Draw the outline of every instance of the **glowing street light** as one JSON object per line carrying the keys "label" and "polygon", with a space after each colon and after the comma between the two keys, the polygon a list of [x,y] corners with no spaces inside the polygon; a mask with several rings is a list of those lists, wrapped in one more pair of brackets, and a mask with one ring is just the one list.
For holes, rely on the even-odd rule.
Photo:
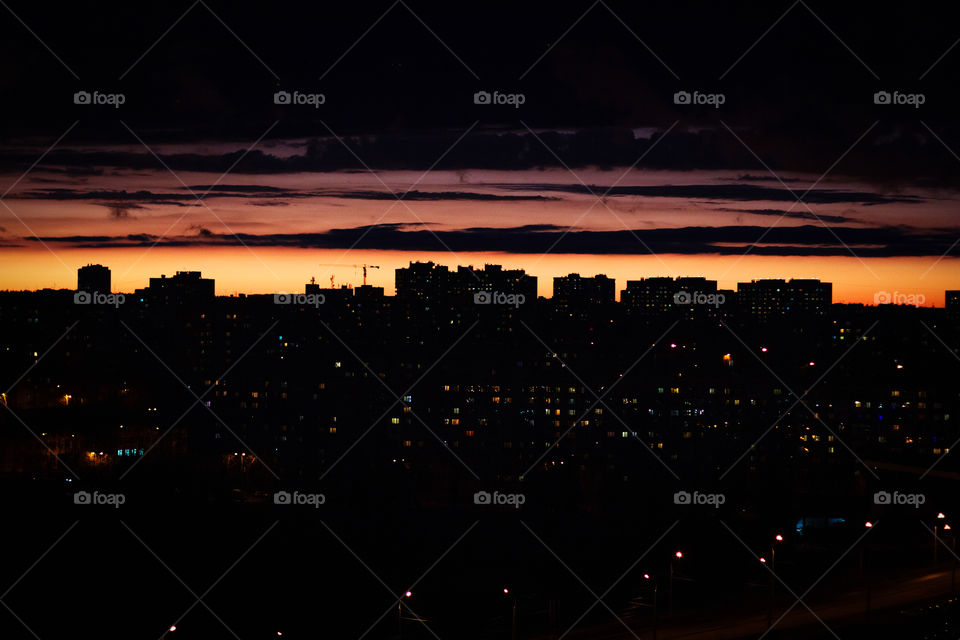
{"label": "glowing street light", "polygon": [[512,640],[516,640],[518,628],[518,615],[517,606],[518,604],[516,594],[511,595],[508,587],[504,587],[502,590],[505,595],[511,596],[512,603],[511,624],[511,636]]}
{"label": "glowing street light", "polygon": [[[781,534],[776,534],[770,546],[770,565],[769,588],[768,613],[768,630],[772,625],[772,614],[775,598],[775,585],[774,580],[776,543],[785,540]],[[765,559],[761,558],[761,563],[766,563]]]}
{"label": "glowing street light", "polygon": [[653,605],[654,613],[653,636],[653,640],[656,640],[659,615],[658,604],[658,582],[648,573],[644,573],[642,577],[646,580],[651,580],[653,585]]}
{"label": "glowing street light", "polygon": [[[402,604],[403,598],[400,598],[397,603],[398,609],[398,636],[402,639]],[[412,597],[412,590],[406,590],[402,596],[408,598]]]}
{"label": "glowing street light", "polygon": [[[671,557],[669,565],[669,580],[668,603],[668,616],[672,617],[673,605],[673,596],[674,574],[674,559]],[[679,550],[675,552],[674,557],[679,560],[683,558],[683,553]]]}
{"label": "glowing street light", "polygon": [[[938,529],[941,528],[940,523],[935,523],[933,529],[933,537],[934,551],[933,556],[934,564],[936,564],[938,560]],[[938,521],[947,518],[943,512],[939,512],[936,517]],[[943,530],[948,530],[948,525],[944,524],[942,527]]]}

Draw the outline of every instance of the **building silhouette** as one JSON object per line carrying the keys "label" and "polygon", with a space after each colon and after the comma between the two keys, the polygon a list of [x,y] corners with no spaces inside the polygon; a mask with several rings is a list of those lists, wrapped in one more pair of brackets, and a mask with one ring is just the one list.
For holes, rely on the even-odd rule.
{"label": "building silhouette", "polygon": [[762,279],[744,283],[738,283],[737,293],[738,303],[741,310],[759,319],[788,315],[804,315],[823,316],[828,312],[832,303],[832,284],[815,279]]}
{"label": "building silhouette", "polygon": [[597,305],[612,304],[615,300],[615,280],[604,275],[599,274],[591,278],[585,278],[576,273],[554,278],[553,298],[560,303],[568,305]]}
{"label": "building silhouette", "polygon": [[395,280],[397,298],[404,302],[423,301],[472,301],[474,294],[485,292],[508,294],[522,294],[529,302],[537,298],[537,278],[526,274],[524,270],[503,269],[502,265],[486,264],[482,270],[475,269],[471,266],[458,266],[456,271],[451,271],[448,267],[430,262],[411,262],[409,267],[396,269]]}
{"label": "building silhouette", "polygon": [[111,272],[109,268],[105,266],[97,264],[89,264],[78,269],[77,276],[77,290],[89,293],[97,293],[107,294],[111,293]]}
{"label": "building silhouette", "polygon": [[150,278],[148,287],[136,290],[136,295],[145,302],[159,304],[176,304],[209,301],[214,299],[215,285],[214,279],[202,278],[199,271],[177,271],[173,277],[169,278],[162,274],[159,278]]}
{"label": "building silhouette", "polygon": [[666,277],[654,277],[627,281],[627,286],[621,293],[621,305],[632,314],[651,317],[678,312],[694,315],[705,310],[713,312],[733,301],[735,296],[733,291],[719,290],[717,282],[703,277],[680,277],[673,279]]}

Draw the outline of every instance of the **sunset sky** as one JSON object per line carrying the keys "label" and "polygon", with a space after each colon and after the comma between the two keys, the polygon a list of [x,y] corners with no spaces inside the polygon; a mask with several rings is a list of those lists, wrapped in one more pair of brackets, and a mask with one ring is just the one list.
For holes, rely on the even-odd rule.
{"label": "sunset sky", "polygon": [[[835,301],[872,303],[879,291],[924,296],[926,304],[943,305],[943,290],[959,288],[960,134],[953,113],[956,61],[946,53],[955,36],[935,19],[924,25],[910,57],[893,57],[880,34],[897,28],[896,16],[863,15],[853,9],[830,14],[828,30],[804,4],[751,11],[701,7],[702,18],[682,32],[651,29],[648,22],[677,25],[683,8],[595,4],[561,16],[511,7],[512,21],[486,11],[471,26],[446,11],[389,3],[376,7],[344,6],[296,19],[231,12],[229,7],[121,10],[128,30],[117,34],[106,24],[91,24],[82,38],[68,29],[37,34],[6,24],[0,89],[14,98],[0,132],[0,289],[72,288],[80,265],[99,262],[112,268],[114,290],[128,292],[161,274],[194,269],[216,280],[218,294],[299,291],[313,277],[322,285],[361,284],[360,264],[378,265],[367,281],[393,292],[394,270],[418,259],[454,266],[499,263],[538,276],[540,295],[552,295],[552,277],[573,272],[616,277],[618,295],[628,279],[654,276],[707,276],[727,289],[754,278],[820,278],[834,283]],[[923,92],[923,106],[876,104],[875,91]],[[73,104],[76,91],[123,94],[122,106]],[[324,94],[321,106],[276,104],[277,90]],[[476,91],[522,94],[521,106],[474,104]],[[722,106],[677,104],[677,91],[723,94]],[[468,25],[504,44],[493,51]],[[28,24],[39,9],[15,7]]]}

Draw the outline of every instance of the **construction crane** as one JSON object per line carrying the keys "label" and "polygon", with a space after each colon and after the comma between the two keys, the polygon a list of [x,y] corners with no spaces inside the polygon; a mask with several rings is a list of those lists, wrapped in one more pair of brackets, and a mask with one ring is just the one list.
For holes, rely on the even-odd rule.
{"label": "construction crane", "polygon": [[[363,272],[363,285],[367,285],[367,269],[380,269],[380,266],[376,265],[360,264],[324,264],[322,263],[317,266],[326,267],[337,267],[358,268],[362,268]],[[331,276],[331,287],[333,282],[333,276]]]}

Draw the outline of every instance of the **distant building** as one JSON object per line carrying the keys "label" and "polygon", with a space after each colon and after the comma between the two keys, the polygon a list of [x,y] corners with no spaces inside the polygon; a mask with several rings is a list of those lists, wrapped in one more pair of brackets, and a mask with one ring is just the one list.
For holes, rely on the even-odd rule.
{"label": "distant building", "polygon": [[365,284],[354,288],[354,298],[359,301],[381,301],[384,297],[384,288]]}
{"label": "distant building", "polygon": [[712,313],[724,306],[726,302],[733,300],[733,291],[718,290],[716,281],[700,277],[680,277],[673,279],[666,277],[654,277],[628,281],[625,289],[621,291],[621,305],[632,313],[644,316],[657,316],[672,313],[679,313],[694,316],[702,312]]}
{"label": "distant building", "polygon": [[537,299],[537,277],[527,275],[524,270],[503,269],[501,265],[486,264],[482,270],[475,269],[471,266],[458,266],[456,271],[450,271],[448,267],[430,262],[411,262],[408,268],[398,268],[395,275],[396,294],[399,299],[406,301],[452,301],[463,300],[472,301],[475,294],[486,292],[494,294],[523,294],[527,302]]}
{"label": "distant building", "polygon": [[407,268],[399,268],[395,270],[396,296],[406,301],[423,301],[435,299],[448,291],[450,278],[449,269],[445,266],[436,264],[432,262],[411,262]]}
{"label": "distant building", "polygon": [[558,303],[572,305],[612,304],[615,300],[615,280],[601,274],[595,276],[591,278],[583,278],[579,274],[573,273],[566,276],[554,277],[553,299]]}
{"label": "distant building", "polygon": [[788,315],[812,315],[821,316],[826,314],[832,304],[832,284],[814,279],[794,279],[787,281],[780,279],[763,279],[738,284],[737,294],[739,307],[747,313],[759,318]]}
{"label": "distant building", "polygon": [[668,277],[653,277],[639,280],[627,280],[626,289],[621,291],[621,303],[624,308],[642,315],[654,316],[668,313],[674,308],[674,295],[679,291],[679,287],[673,279]]}
{"label": "distant building", "polygon": [[947,290],[945,293],[945,306],[949,317],[955,320],[960,320],[960,290]]}
{"label": "distant building", "polygon": [[472,297],[475,293],[483,291],[510,294],[522,294],[526,301],[533,302],[537,297],[537,277],[527,275],[523,269],[503,269],[502,265],[485,264],[483,270],[475,270],[471,267],[458,267],[457,276],[460,285],[466,294]]}
{"label": "distant building", "polygon": [[211,279],[202,278],[200,272],[190,271],[178,271],[175,276],[168,278],[163,274],[158,278],[150,278],[148,288],[137,290],[137,294],[148,302],[168,304],[172,303],[195,302],[214,299],[215,281]]}
{"label": "distant building", "polygon": [[77,280],[77,290],[89,293],[99,292],[105,294],[111,293],[111,272],[109,268],[105,266],[97,264],[89,264],[78,269]]}
{"label": "distant building", "polygon": [[[314,294],[318,294],[323,295],[325,304],[330,303],[345,303],[350,301],[355,295],[353,288],[346,285],[342,285],[338,288],[321,288],[320,285],[312,282],[305,285],[305,294],[309,295]],[[368,287],[372,289],[378,289],[382,292],[382,288],[374,287]]]}

